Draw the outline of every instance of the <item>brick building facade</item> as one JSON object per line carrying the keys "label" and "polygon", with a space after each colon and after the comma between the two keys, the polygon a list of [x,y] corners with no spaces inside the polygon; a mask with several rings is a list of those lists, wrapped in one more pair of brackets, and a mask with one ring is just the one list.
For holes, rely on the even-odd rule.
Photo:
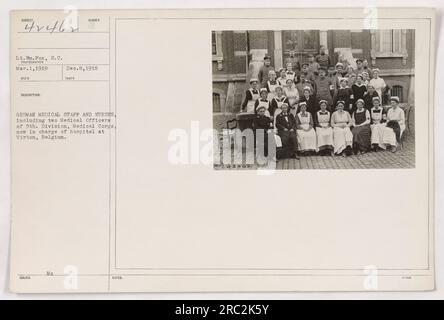
{"label": "brick building facade", "polygon": [[307,61],[307,55],[311,53],[315,54],[319,52],[319,47],[324,45],[327,49],[334,65],[337,61],[339,53],[350,58],[350,61],[358,58],[367,59],[371,68],[378,67],[381,71],[381,76],[396,95],[400,96],[402,102],[414,103],[414,79],[415,37],[414,30],[398,29],[400,30],[313,30],[291,31],[213,31],[212,37],[213,106],[213,113],[229,113],[238,111],[250,77],[256,77],[259,68],[262,64],[264,55],[268,53],[272,58],[272,65],[277,69],[284,66],[285,62],[289,59],[290,52],[294,52],[297,58],[301,63]]}

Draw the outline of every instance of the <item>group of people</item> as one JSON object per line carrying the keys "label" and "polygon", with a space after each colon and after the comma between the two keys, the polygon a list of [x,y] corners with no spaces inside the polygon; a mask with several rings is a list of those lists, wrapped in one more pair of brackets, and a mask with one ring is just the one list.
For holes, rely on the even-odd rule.
{"label": "group of people", "polygon": [[[386,86],[385,81],[380,77],[378,69],[370,70],[363,60],[356,60],[357,69],[349,65],[344,69],[344,63],[340,62],[334,67],[329,66],[330,60],[321,47],[321,52],[318,57],[310,56],[308,63],[302,64],[301,70],[294,71],[292,62],[287,62],[285,70],[278,70],[279,76],[271,65],[271,59],[268,55],[264,59],[264,65],[259,74],[259,79],[252,77],[242,105],[242,111],[255,114],[254,128],[264,130],[275,135],[276,144],[286,150],[286,156],[296,158],[301,154],[311,154],[315,153],[346,156],[370,151],[387,150],[396,151],[405,127],[405,117],[403,109],[399,105],[399,98],[395,96],[389,98],[390,105],[388,109],[382,107],[382,96]],[[266,72],[268,77],[264,78]]]}

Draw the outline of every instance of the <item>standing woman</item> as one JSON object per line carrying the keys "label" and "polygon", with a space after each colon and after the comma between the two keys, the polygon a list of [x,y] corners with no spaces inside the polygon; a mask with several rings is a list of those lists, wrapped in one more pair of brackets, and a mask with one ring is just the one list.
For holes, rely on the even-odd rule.
{"label": "standing woman", "polygon": [[282,111],[281,107],[284,103],[288,105],[288,99],[284,96],[282,87],[279,86],[275,88],[276,96],[272,99],[270,103],[270,107],[269,112],[270,110],[270,114],[274,119],[274,123],[276,120],[276,118],[278,114]]}
{"label": "standing woman", "polygon": [[400,143],[401,137],[405,129],[405,117],[404,110],[399,107],[399,98],[393,95],[390,99],[391,108],[387,112],[387,123],[384,129],[383,134],[383,142],[386,146],[390,148],[392,152],[396,152],[398,144]]}
{"label": "standing woman", "polygon": [[382,102],[382,95],[383,91],[386,87],[386,84],[383,78],[379,77],[379,74],[380,70],[376,68],[372,71],[373,78],[370,80],[369,84],[373,86],[378,94],[378,95]]}
{"label": "standing woman", "polygon": [[287,76],[286,71],[285,69],[281,68],[279,72],[279,76],[277,80],[278,84],[282,87],[285,87],[286,85]]}
{"label": "standing woman", "polygon": [[289,79],[287,79],[286,84],[286,88],[284,88],[284,90],[286,97],[287,97],[290,109],[290,113],[292,113],[296,118],[297,111],[297,107],[299,100],[299,93],[297,89],[294,84],[293,80]]}
{"label": "standing woman", "polygon": [[341,78],[340,81],[340,86],[337,92],[336,100],[336,104],[339,100],[340,101],[344,102],[344,107],[346,112],[352,113],[353,111],[353,93],[351,88],[349,87],[347,78]]}
{"label": "standing woman", "polygon": [[352,118],[353,127],[352,131],[353,137],[353,147],[355,154],[363,154],[369,151],[371,144],[370,112],[364,108],[364,100],[360,99],[356,103],[356,111],[354,111]]}
{"label": "standing woman", "polygon": [[383,142],[383,135],[385,127],[385,119],[386,115],[384,109],[380,104],[380,100],[378,96],[373,98],[373,106],[370,111],[371,121],[371,144],[374,151],[381,149],[385,150],[387,148]]}
{"label": "standing woman", "polygon": [[334,153],[338,155],[340,154],[343,156],[351,155],[353,139],[353,135],[349,127],[352,125],[352,119],[350,115],[347,111],[344,111],[345,101],[337,101],[336,111],[332,114],[331,121],[331,125],[333,128]]}
{"label": "standing woman", "polygon": [[254,78],[253,78],[251,79],[250,80],[250,84],[251,88],[246,91],[244,102],[242,104],[242,111],[250,113],[255,113],[255,109],[254,106],[256,101],[260,96],[258,88],[258,79]]}
{"label": "standing woman", "polygon": [[296,120],[297,135],[298,145],[298,150],[305,154],[310,153],[315,153],[317,148],[316,141],[316,134],[313,128],[314,125],[312,116],[307,110],[307,103],[302,101],[299,105],[300,111],[297,115]]}
{"label": "standing woman", "polygon": [[270,106],[270,102],[267,98],[268,92],[266,88],[261,88],[260,91],[260,98],[256,100],[255,105],[255,112],[257,115],[259,108],[265,108],[264,115],[270,118],[271,118],[271,116],[269,110]]}
{"label": "standing woman", "polygon": [[316,114],[316,123],[317,145],[317,150],[323,155],[327,154],[334,155],[333,148],[333,130],[330,124],[330,113],[327,109],[328,103],[326,100],[319,101],[320,110]]}
{"label": "standing woman", "polygon": [[270,70],[268,76],[268,80],[266,84],[266,88],[268,92],[268,94],[267,99],[270,101],[274,98],[275,94],[275,88],[279,85],[276,78],[276,73],[274,70]]}
{"label": "standing woman", "polygon": [[374,98],[378,98],[378,101],[380,101],[379,97],[373,86],[369,85],[368,84],[367,90],[364,94],[363,100],[364,100],[366,109],[369,110],[374,107]]}
{"label": "standing woman", "polygon": [[[315,118],[316,108],[317,108],[316,103],[316,101],[311,88],[307,86],[303,88],[303,95],[300,99],[300,102],[305,102],[307,105],[307,111],[312,114],[313,119]],[[299,114],[299,109],[298,112]]]}
{"label": "standing woman", "polygon": [[356,81],[352,86],[352,90],[354,99],[357,101],[361,99],[364,99],[365,93],[367,92],[367,88],[363,81],[363,77],[360,73],[359,75],[357,75]]}

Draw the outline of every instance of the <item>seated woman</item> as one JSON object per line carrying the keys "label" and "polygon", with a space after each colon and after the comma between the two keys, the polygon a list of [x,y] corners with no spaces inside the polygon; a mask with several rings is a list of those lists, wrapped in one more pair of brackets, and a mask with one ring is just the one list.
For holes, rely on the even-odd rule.
{"label": "seated woman", "polygon": [[380,149],[387,149],[383,141],[383,134],[385,127],[385,119],[386,115],[384,109],[380,104],[380,98],[377,96],[373,98],[373,106],[370,111],[371,123],[371,144],[373,151],[377,151]]}
{"label": "seated woman", "polygon": [[286,86],[284,89],[285,94],[288,100],[289,105],[290,109],[290,113],[292,113],[296,118],[297,110],[297,105],[299,101],[299,93],[296,87],[295,87],[292,79],[287,79],[286,82]]}
{"label": "seated woman", "polygon": [[265,116],[271,118],[271,116],[269,110],[270,106],[270,102],[267,97],[268,97],[268,90],[264,88],[261,88],[260,91],[260,98],[256,100],[255,105],[255,113],[257,114],[259,106],[260,107],[264,107],[265,109]]}
{"label": "seated woman", "polygon": [[299,105],[300,111],[297,115],[296,120],[297,129],[298,147],[299,151],[305,154],[311,153],[315,153],[317,148],[316,141],[316,134],[313,128],[313,124],[314,125],[312,116],[307,110],[307,103],[302,101]]}
{"label": "seated woman", "polygon": [[328,103],[326,100],[319,101],[320,110],[316,114],[316,123],[317,145],[317,149],[321,155],[329,154],[332,156],[334,155],[333,148],[333,130],[330,124],[330,113],[327,109]]}
{"label": "seated woman", "polygon": [[333,128],[333,139],[334,153],[337,155],[341,154],[344,157],[352,154],[353,135],[349,127],[352,125],[352,120],[350,114],[346,111],[344,111],[345,101],[339,100],[336,106],[336,111],[332,114],[331,121],[331,125]]}
{"label": "seated woman", "polygon": [[352,118],[353,127],[352,131],[353,137],[353,147],[355,154],[363,154],[369,151],[371,144],[371,140],[370,115],[369,111],[364,108],[365,104],[364,99],[358,99],[356,103],[356,111],[354,111]]}
{"label": "seated woman", "polygon": [[387,112],[387,122],[383,132],[383,142],[392,152],[396,152],[398,144],[400,143],[401,137],[405,129],[405,117],[404,110],[399,107],[399,98],[393,95],[390,99],[391,108]]}

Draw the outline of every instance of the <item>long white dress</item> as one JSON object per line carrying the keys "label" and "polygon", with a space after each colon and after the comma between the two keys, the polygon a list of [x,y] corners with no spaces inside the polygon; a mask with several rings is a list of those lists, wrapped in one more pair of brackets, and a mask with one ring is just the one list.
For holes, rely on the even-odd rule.
{"label": "long white dress", "polygon": [[311,118],[311,114],[308,112],[303,113],[302,111],[297,114],[300,126],[305,130],[297,129],[298,151],[316,151],[317,149],[316,137],[316,133],[313,127],[308,131],[306,131],[309,127],[313,122]]}
{"label": "long white dress", "polygon": [[290,88],[285,88],[285,94],[288,99],[290,107],[290,113],[292,113],[296,118],[297,110],[297,103],[299,100],[299,93],[296,87],[294,86]]}
{"label": "long white dress", "polygon": [[[405,129],[405,117],[404,110],[397,106],[398,107],[393,107],[388,110],[387,115],[387,122],[390,121],[395,121],[399,122],[400,130],[401,137]],[[393,129],[388,127],[385,127],[383,132],[383,136],[382,140],[384,144],[393,146],[397,147],[396,135]]]}
{"label": "long white dress", "polygon": [[349,127],[342,128],[338,127],[334,127],[333,124],[347,124],[351,122],[351,118],[350,114],[346,111],[335,111],[332,116],[332,120],[331,121],[333,129],[334,154],[339,154],[343,151],[349,146],[352,146],[353,140],[353,135]]}
{"label": "long white dress", "polygon": [[321,127],[317,127],[316,129],[317,139],[317,149],[325,149],[326,147],[330,147],[330,149],[333,145],[333,130],[331,126],[330,125],[330,112],[326,110],[324,114],[321,110],[317,112],[317,116],[318,122]]}
{"label": "long white dress", "polygon": [[383,134],[385,127],[385,123],[382,123],[383,117],[383,108],[378,106],[377,110],[374,106],[372,109],[371,107],[370,115],[372,120],[371,129],[371,144],[374,145],[378,145],[381,149],[386,149],[386,145],[383,142]]}

